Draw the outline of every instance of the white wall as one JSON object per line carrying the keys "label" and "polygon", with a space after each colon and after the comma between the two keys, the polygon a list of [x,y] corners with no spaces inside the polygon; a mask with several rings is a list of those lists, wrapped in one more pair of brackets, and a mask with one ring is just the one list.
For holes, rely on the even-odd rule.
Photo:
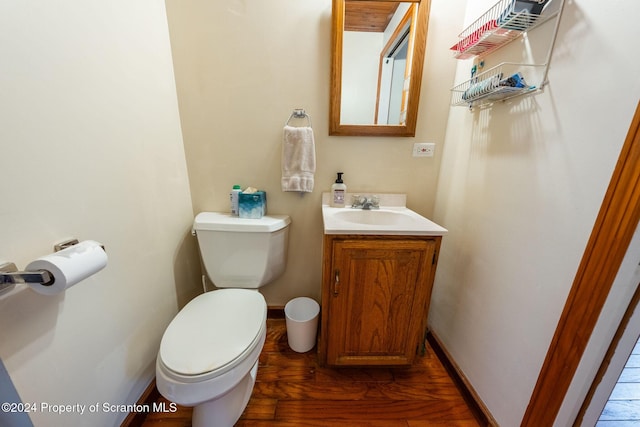
{"label": "white wall", "polygon": [[383,41],[383,33],[345,31],[343,38],[343,62],[341,112],[340,121],[345,124],[359,124],[368,125],[374,123],[378,81],[378,73],[380,61],[380,52],[384,46]]}
{"label": "white wall", "polygon": [[[134,403],[153,377],[155,358],[162,332],[179,307],[197,293],[197,253],[188,234],[193,216],[176,99],[164,2],[156,0],[127,1],[61,0],[53,2],[30,0],[0,4],[0,94],[0,142],[2,149],[2,182],[0,190],[0,258],[24,267],[34,258],[52,252],[54,243],[71,236],[103,242],[110,260],[105,270],[55,297],[42,296],[21,286],[0,301],[0,356],[23,402],[59,404]],[[118,425],[127,414],[98,412],[90,414],[31,413],[34,426],[81,426]]]}
{"label": "white wall", "polygon": [[[233,184],[250,185],[267,190],[269,212],[289,214],[292,219],[287,270],[284,275],[261,290],[271,306],[283,306],[289,299],[299,296],[320,297],[322,228],[321,209],[321,193],[329,190],[338,171],[342,171],[349,191],[368,192],[404,192],[408,194],[408,206],[425,215],[431,215],[440,160],[440,149],[434,158],[411,158],[413,142],[432,141],[442,145],[448,112],[449,93],[456,65],[448,49],[462,21],[459,11],[464,1],[436,0],[432,1],[420,106],[420,115],[415,138],[328,137],[331,23],[331,1],[272,0],[268,2],[214,2],[206,0],[169,0],[167,8],[178,94],[194,211],[229,211],[229,190]],[[301,197],[298,193],[283,193],[280,188],[282,131],[285,122],[294,108],[305,108],[313,120],[317,163],[314,192]]]}
{"label": "white wall", "polygon": [[[499,423],[506,427],[520,424],[598,211],[640,95],[640,82],[630,77],[640,65],[640,58],[629,53],[628,45],[638,34],[633,18],[640,12],[638,3],[632,0],[620,0],[614,5],[595,0],[568,1],[549,75],[550,84],[543,93],[497,105],[490,109],[471,112],[461,107],[453,107],[450,113],[435,210],[433,219],[450,230],[443,243],[430,314],[430,325],[443,342]],[[466,20],[471,23],[493,1],[469,2]],[[456,81],[461,82],[468,76],[471,62],[460,62]],[[522,44],[517,42],[503,53],[518,54]],[[531,38],[545,38],[532,32]]]}

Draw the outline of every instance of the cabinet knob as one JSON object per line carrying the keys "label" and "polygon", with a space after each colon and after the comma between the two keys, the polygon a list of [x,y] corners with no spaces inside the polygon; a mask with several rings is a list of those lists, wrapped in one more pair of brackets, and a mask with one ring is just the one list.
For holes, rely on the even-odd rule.
{"label": "cabinet knob", "polygon": [[338,295],[339,291],[339,284],[340,280],[339,279],[340,272],[337,268],[335,271],[335,280],[333,286],[333,295],[336,296]]}

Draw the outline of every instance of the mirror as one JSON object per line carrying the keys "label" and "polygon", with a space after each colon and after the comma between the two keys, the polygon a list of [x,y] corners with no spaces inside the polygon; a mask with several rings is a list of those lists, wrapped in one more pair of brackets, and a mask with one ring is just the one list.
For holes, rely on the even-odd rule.
{"label": "mirror", "polygon": [[430,0],[422,0],[399,2],[375,0],[333,0],[332,55],[330,114],[329,134],[348,136],[414,136],[416,126],[425,50]]}

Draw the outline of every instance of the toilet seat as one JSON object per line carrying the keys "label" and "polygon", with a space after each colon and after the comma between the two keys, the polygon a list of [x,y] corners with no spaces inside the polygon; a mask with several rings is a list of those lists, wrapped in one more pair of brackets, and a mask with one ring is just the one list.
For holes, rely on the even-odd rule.
{"label": "toilet seat", "polygon": [[160,345],[159,361],[167,369],[166,373],[184,382],[199,382],[222,374],[234,368],[258,345],[266,325],[267,306],[263,296],[257,291],[245,289],[221,289],[200,295],[192,300],[179,312],[166,329]]}

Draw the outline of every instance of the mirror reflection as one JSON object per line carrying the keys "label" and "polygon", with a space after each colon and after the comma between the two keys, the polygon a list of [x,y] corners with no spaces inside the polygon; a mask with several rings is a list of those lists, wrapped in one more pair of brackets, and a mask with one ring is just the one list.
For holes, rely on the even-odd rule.
{"label": "mirror reflection", "polygon": [[346,1],[345,22],[343,35],[341,113],[340,122],[344,124],[386,124],[401,125],[406,123],[406,102],[402,106],[402,97],[405,80],[410,75],[406,70],[411,20],[414,7],[409,3],[378,2],[386,8],[379,13],[387,19],[377,24],[362,25],[361,20],[365,13],[349,14],[351,8],[364,2]]}
{"label": "mirror reflection", "polygon": [[334,25],[333,48],[332,93],[330,119],[330,135],[382,135],[413,136],[415,128],[426,37],[426,27],[429,5],[428,0],[420,2],[395,2],[371,0],[334,0],[333,21]]}

